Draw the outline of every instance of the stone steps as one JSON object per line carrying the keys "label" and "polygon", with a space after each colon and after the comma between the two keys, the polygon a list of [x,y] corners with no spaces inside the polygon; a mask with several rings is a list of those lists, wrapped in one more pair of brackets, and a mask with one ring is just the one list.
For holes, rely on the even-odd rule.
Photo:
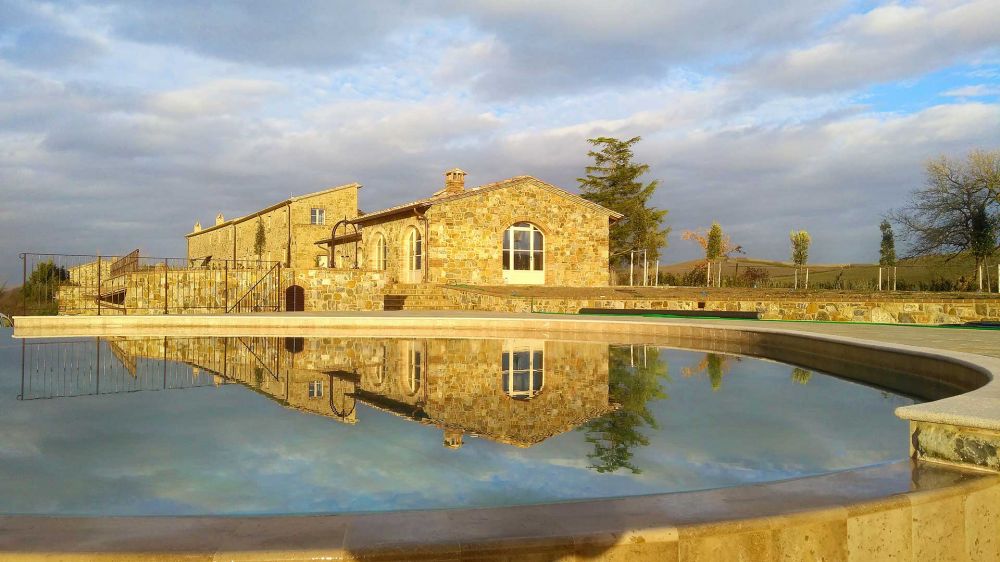
{"label": "stone steps", "polygon": [[387,288],[383,298],[384,311],[401,310],[455,310],[460,308],[445,297],[440,288],[432,285],[396,285]]}

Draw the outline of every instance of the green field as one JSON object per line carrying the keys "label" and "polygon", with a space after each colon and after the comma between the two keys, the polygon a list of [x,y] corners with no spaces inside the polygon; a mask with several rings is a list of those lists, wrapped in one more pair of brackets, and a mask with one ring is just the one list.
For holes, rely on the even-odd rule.
{"label": "green field", "polygon": [[[894,273],[897,290],[978,290],[978,282],[973,259],[967,256],[959,256],[950,260],[940,256],[926,257],[900,260],[894,271],[889,268],[882,268],[883,288],[890,288]],[[758,287],[789,287],[795,284],[795,267],[788,263],[750,258],[740,258],[727,261],[722,266],[723,286],[752,286],[755,280]],[[809,286],[817,288],[872,290],[878,288],[879,264],[863,263],[843,264],[809,264]],[[704,260],[690,260],[660,267],[661,279],[676,279],[679,284],[704,284],[704,269],[697,276],[693,270],[697,267],[704,267]],[[983,289],[997,290],[997,264],[1000,260],[999,252],[984,268]],[[799,286],[804,284],[804,274],[800,273]]]}

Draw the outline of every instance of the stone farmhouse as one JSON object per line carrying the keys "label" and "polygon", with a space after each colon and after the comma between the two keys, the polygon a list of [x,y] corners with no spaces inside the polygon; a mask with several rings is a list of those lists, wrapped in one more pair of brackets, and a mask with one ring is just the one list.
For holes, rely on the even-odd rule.
{"label": "stone farmhouse", "polygon": [[[425,198],[375,212],[363,213],[358,207],[359,184],[354,183],[288,199],[231,221],[218,214],[215,225],[204,229],[199,223],[187,237],[187,254],[191,263],[209,263],[214,259],[275,261],[292,270],[351,270],[376,274],[383,284],[460,284],[483,285],[522,284],[577,286],[608,285],[609,225],[623,216],[532,176],[519,176],[466,190],[465,172],[456,168],[445,173],[445,187]],[[257,231],[262,228],[266,236],[262,251],[257,254]]]}

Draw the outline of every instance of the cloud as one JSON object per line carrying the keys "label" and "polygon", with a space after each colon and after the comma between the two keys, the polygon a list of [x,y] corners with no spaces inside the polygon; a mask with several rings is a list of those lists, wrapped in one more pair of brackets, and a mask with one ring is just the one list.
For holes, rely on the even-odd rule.
{"label": "cloud", "polygon": [[969,2],[953,2],[931,1],[912,4],[892,4],[875,8],[865,13],[850,16],[812,45],[772,54],[748,62],[739,73],[753,86],[807,93],[854,89],[871,84],[912,77],[959,62],[969,62],[976,56],[996,53],[1000,40],[1000,28],[992,23],[1000,19],[1000,5],[990,0],[978,0]]}
{"label": "cloud", "polygon": [[1000,86],[996,85],[978,84],[956,88],[946,91],[941,94],[941,96],[966,98],[967,97],[984,97],[1000,95]]}
{"label": "cloud", "polygon": [[115,33],[131,41],[180,47],[203,55],[245,63],[268,66],[310,68],[326,68],[347,65],[368,59],[383,43],[388,36],[405,24],[413,24],[420,16],[407,4],[397,4],[374,7],[364,3],[340,1],[335,2],[313,1],[291,3],[222,1],[209,6],[197,1],[160,2],[149,0],[117,3],[111,19]]}
{"label": "cloud", "polygon": [[151,111],[155,113],[187,117],[238,113],[258,107],[266,100],[285,92],[285,88],[276,82],[260,80],[236,79],[219,79],[190,88],[164,92],[151,96],[149,103]]}
{"label": "cloud", "polygon": [[0,2],[0,57],[21,66],[33,68],[61,68],[88,63],[104,53],[106,48],[102,42],[87,34],[66,26],[57,12],[44,5],[36,5],[6,0]]}

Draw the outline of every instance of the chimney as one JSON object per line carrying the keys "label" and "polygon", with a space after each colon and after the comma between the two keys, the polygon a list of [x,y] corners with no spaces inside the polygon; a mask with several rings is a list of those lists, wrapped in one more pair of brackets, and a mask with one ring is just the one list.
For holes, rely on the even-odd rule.
{"label": "chimney", "polygon": [[194,232],[199,232],[202,230],[202,226],[200,222],[196,222],[194,225],[193,233]]}
{"label": "chimney", "polygon": [[216,217],[215,224],[217,225],[221,224],[225,221],[224,217],[222,213],[218,213]]}
{"label": "chimney", "polygon": [[454,168],[445,172],[445,184],[444,195],[453,195],[465,192],[464,179],[467,174],[462,170],[458,168]]}

